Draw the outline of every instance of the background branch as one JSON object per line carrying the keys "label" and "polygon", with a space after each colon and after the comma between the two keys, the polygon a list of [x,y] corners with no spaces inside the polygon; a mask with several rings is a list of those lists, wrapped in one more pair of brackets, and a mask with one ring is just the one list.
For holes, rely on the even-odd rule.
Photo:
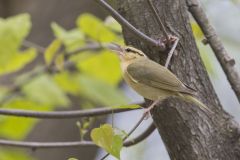
{"label": "background branch", "polygon": [[217,35],[215,30],[211,25],[207,17],[207,16],[197,0],[187,0],[188,4],[189,10],[196,21],[202,30],[206,38],[217,58],[226,75],[229,82],[230,82],[231,86],[237,97],[239,102],[240,102],[240,78],[239,74],[234,66],[236,64],[235,63],[234,59],[230,57],[223,45],[220,39]]}
{"label": "background branch", "polygon": [[153,132],[156,128],[153,122],[152,122],[148,128],[142,133],[138,136],[128,141],[124,142],[124,146],[126,146],[126,147],[134,145],[142,141],[148,137],[148,135],[149,137],[152,132],[153,134]]}
{"label": "background branch", "polygon": [[[107,108],[102,108],[87,110],[82,110],[64,111],[57,111],[47,112],[29,111],[25,110],[9,109],[0,109],[0,115],[12,116],[23,117],[27,117],[45,119],[66,119],[71,118],[90,117],[97,116],[114,113],[118,113],[135,110],[137,109],[119,108],[113,108],[109,107]],[[144,104],[139,104],[142,105]]]}
{"label": "background branch", "polygon": [[115,10],[107,3],[103,0],[94,0],[98,3],[110,13],[112,17],[114,17],[124,28],[128,30],[137,37],[143,41],[153,46],[157,46],[161,51],[164,51],[166,48],[165,44],[159,40],[155,40],[150,37],[146,35],[142,32],[140,31],[131,24],[124,18]]}
{"label": "background branch", "polygon": [[23,46],[25,47],[32,48],[33,47],[37,49],[39,53],[44,53],[46,48],[43,47],[37,44],[27,40],[24,40],[22,43]]}
{"label": "background branch", "polygon": [[74,147],[78,147],[85,146],[83,147],[92,146],[96,146],[93,142],[89,141],[82,141],[64,142],[22,142],[16,141],[4,140],[0,140],[0,145],[3,146],[13,147],[28,148],[34,149],[45,148],[63,148]]}
{"label": "background branch", "polygon": [[[36,149],[45,148],[59,148],[78,147],[83,147],[81,146],[88,147],[97,147],[96,144],[91,141],[81,141],[63,142],[26,142],[7,140],[2,140],[4,139],[0,140],[0,145],[3,146],[13,147],[26,148]],[[136,137],[132,139],[125,142],[124,142],[123,146],[128,147],[135,145],[142,141],[152,133],[156,128],[154,124],[152,123],[143,133]]]}

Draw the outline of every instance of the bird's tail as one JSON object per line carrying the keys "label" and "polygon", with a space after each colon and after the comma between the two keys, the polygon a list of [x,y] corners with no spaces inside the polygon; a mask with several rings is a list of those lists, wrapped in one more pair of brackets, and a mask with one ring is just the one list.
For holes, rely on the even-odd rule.
{"label": "bird's tail", "polygon": [[186,100],[185,101],[193,103],[200,107],[201,109],[209,112],[213,114],[213,111],[211,110],[204,104],[196,98],[191,95],[183,94],[181,94],[180,97],[184,99],[182,100]]}

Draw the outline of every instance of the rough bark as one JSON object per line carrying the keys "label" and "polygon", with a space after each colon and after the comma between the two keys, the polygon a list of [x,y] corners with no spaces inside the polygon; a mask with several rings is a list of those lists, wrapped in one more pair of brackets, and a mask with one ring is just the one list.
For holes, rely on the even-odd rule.
{"label": "rough bark", "polygon": [[[240,153],[238,140],[240,135],[239,126],[228,113],[223,110],[214,90],[201,60],[199,54],[192,32],[189,20],[186,2],[182,0],[155,0],[153,5],[157,6],[159,14],[169,34],[179,37],[180,41],[177,48],[177,54],[173,58],[170,65],[170,70],[174,73],[184,82],[197,90],[198,90],[198,98],[210,108],[215,114],[204,112],[194,105],[189,103],[184,102],[176,98],[169,98],[153,110],[153,119],[158,130],[162,137],[171,159],[178,160],[211,160],[215,159],[222,160],[235,160],[240,159]],[[136,27],[151,37],[156,38],[162,38],[163,34],[160,28],[157,24],[152,12],[146,0],[116,0],[118,5],[119,12]],[[163,64],[166,58],[166,53],[161,53],[155,47],[148,46],[135,37],[125,29],[123,29],[124,36],[126,43],[134,46],[142,50],[152,59]]]}

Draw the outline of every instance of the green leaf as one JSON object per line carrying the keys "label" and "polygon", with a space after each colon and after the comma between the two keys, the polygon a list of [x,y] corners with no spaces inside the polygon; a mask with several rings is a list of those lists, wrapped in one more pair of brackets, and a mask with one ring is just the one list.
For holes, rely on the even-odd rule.
{"label": "green leaf", "polygon": [[55,56],[55,55],[59,50],[62,44],[61,40],[59,39],[55,39],[47,48],[45,51],[44,55],[45,61],[47,65],[50,65],[53,60],[53,59]]}
{"label": "green leaf", "polygon": [[120,159],[120,152],[123,146],[123,141],[120,135],[114,135],[113,138],[112,147],[112,151],[110,153],[117,158]]}
{"label": "green leaf", "polygon": [[[0,136],[3,137],[7,138],[20,140],[25,138],[35,125],[37,121],[36,119],[22,118],[17,117],[1,116],[0,121],[1,130],[0,131]],[[3,105],[4,108],[13,109],[21,109],[30,110],[43,111],[47,111],[51,109],[49,106],[40,105],[40,104],[30,100],[24,99],[15,99]],[[16,126],[17,123],[17,128]]]}
{"label": "green leaf", "polygon": [[198,24],[194,21],[191,21],[191,25],[194,36],[196,39],[201,39],[205,36],[204,35],[201,29]]}
{"label": "green leaf", "polygon": [[83,46],[84,43],[85,45],[85,41],[83,33],[78,29],[73,29],[69,31],[67,31],[61,27],[57,24],[56,23],[52,23],[51,26],[55,36],[63,42],[67,51],[70,52],[75,50]]}
{"label": "green leaf", "polygon": [[99,80],[87,75],[83,74],[81,74],[78,78],[80,85],[80,94],[84,97],[93,101],[94,102],[99,103],[103,105],[110,106],[114,106],[126,104],[128,103],[128,101],[126,97],[124,95],[118,88],[108,84],[108,83]]}
{"label": "green leaf", "polygon": [[74,158],[70,158],[67,160],[79,160],[75,158]]}
{"label": "green leaf", "polygon": [[4,74],[16,71],[22,68],[27,64],[33,61],[35,58],[37,54],[36,53],[36,49],[32,48],[30,48],[20,53],[18,53],[14,54],[14,55],[8,63],[2,64],[2,66],[0,68],[0,75],[3,74]]}
{"label": "green leaf", "polygon": [[60,53],[56,58],[55,62],[56,68],[60,71],[62,71],[64,68],[64,54],[62,53]]}
{"label": "green leaf", "polygon": [[115,32],[121,33],[122,31],[121,25],[112,17],[110,16],[108,16],[105,20],[104,24],[110,29],[114,31]]}
{"label": "green leaf", "polygon": [[47,75],[42,75],[38,77],[37,77],[29,83],[23,87],[23,91],[24,93],[30,100],[35,101],[39,103],[44,105],[61,106],[66,106],[70,103],[69,100],[65,94],[53,80]]}
{"label": "green leaf", "polygon": [[79,129],[80,135],[80,140],[84,140],[84,139],[86,135],[87,132],[88,134],[89,129],[92,119],[86,118],[82,119],[81,121],[77,121],[76,124]]}
{"label": "green leaf", "polygon": [[142,107],[136,104],[132,104],[128,105],[115,106],[112,108],[121,108],[134,109],[140,108]]}
{"label": "green leaf", "polygon": [[212,59],[211,55],[209,53],[212,51],[204,45],[203,44],[200,40],[197,40],[196,42],[199,50],[200,52],[201,59],[202,59],[206,68],[208,72],[209,73],[213,76],[217,76],[216,72],[215,71],[214,66],[211,59]]}
{"label": "green leaf", "polygon": [[77,24],[80,30],[84,33],[91,38],[95,40],[103,43],[104,42],[112,42],[117,39],[116,35],[107,27],[104,24],[101,20],[94,16],[90,14],[82,14],[77,20]]}
{"label": "green leaf", "polygon": [[97,52],[87,51],[83,51],[85,52],[81,52],[81,54],[75,54],[69,57],[69,60],[75,62],[73,63],[77,64],[86,60],[87,60],[92,57],[96,55],[94,54]]}
{"label": "green leaf", "polygon": [[[13,139],[20,140],[24,139],[32,129],[36,123],[38,121],[35,119],[28,119],[16,117],[2,117],[0,121],[1,128],[0,135],[2,137]],[[17,127],[16,125],[17,123]]]}
{"label": "green leaf", "polygon": [[0,150],[0,159],[3,160],[32,160],[36,159],[34,158],[29,155],[28,154],[28,153],[21,150],[12,149],[8,148],[5,148],[1,147]]}
{"label": "green leaf", "polygon": [[211,52],[207,47],[203,45],[202,40],[204,37],[204,35],[201,29],[198,24],[194,21],[192,21],[191,24],[194,36],[196,40],[198,48],[200,52],[200,55],[208,72],[209,73],[214,76],[216,76],[216,75],[213,64],[212,65],[210,54],[207,53]]}
{"label": "green leaf", "polygon": [[22,40],[26,37],[29,32],[30,28],[31,28],[30,17],[28,14],[21,14],[14,17],[11,17],[7,19],[4,19],[0,18],[0,38],[1,36],[0,42],[1,46],[0,47],[0,61],[5,61],[3,60],[7,57],[8,58],[10,57],[17,51],[21,44]]}
{"label": "green leaf", "polygon": [[[28,14],[22,14],[6,19],[4,19],[0,18],[0,67],[1,72],[0,74],[5,73],[19,69],[27,63],[33,57],[33,49],[27,50],[23,52],[23,54],[19,53],[18,49],[20,48],[21,44],[24,39],[28,34],[31,28],[30,17]],[[17,59],[20,58],[20,56],[23,56],[21,60]],[[28,53],[29,54],[24,54],[24,53]],[[23,62],[20,61],[23,60]]]}
{"label": "green leaf", "polygon": [[123,142],[122,138],[118,135],[115,134],[113,129],[110,124],[105,124],[97,128],[93,129],[91,132],[91,137],[94,143],[100,147],[101,147],[107,151],[109,153],[118,159],[120,159],[120,152],[122,148],[123,144]]}
{"label": "green leaf", "polygon": [[88,58],[83,61],[79,61],[79,62],[77,65],[77,66],[81,72],[88,74],[96,78],[106,82],[112,85],[117,86],[120,81],[122,78],[122,74],[120,69],[120,65],[118,57],[114,54],[107,50],[105,50],[96,55],[94,55]]}
{"label": "green leaf", "polygon": [[76,74],[70,73],[66,71],[65,71],[58,73],[54,75],[54,80],[62,90],[73,95],[78,95],[80,92],[80,86],[78,81],[77,76]]}
{"label": "green leaf", "polygon": [[2,98],[4,98],[8,92],[9,88],[8,88],[5,86],[0,86],[0,100],[1,102]]}

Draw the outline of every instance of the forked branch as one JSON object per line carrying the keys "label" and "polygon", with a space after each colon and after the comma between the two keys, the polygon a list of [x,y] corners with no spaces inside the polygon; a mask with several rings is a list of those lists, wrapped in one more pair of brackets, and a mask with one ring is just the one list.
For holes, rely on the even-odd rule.
{"label": "forked branch", "polygon": [[206,38],[219,62],[226,75],[229,82],[238,99],[239,103],[240,101],[240,76],[234,65],[235,65],[235,60],[232,58],[230,56],[227,52],[222,43],[215,30],[210,23],[207,17],[207,16],[197,0],[187,0],[188,4],[189,10],[196,21],[202,30]]}

